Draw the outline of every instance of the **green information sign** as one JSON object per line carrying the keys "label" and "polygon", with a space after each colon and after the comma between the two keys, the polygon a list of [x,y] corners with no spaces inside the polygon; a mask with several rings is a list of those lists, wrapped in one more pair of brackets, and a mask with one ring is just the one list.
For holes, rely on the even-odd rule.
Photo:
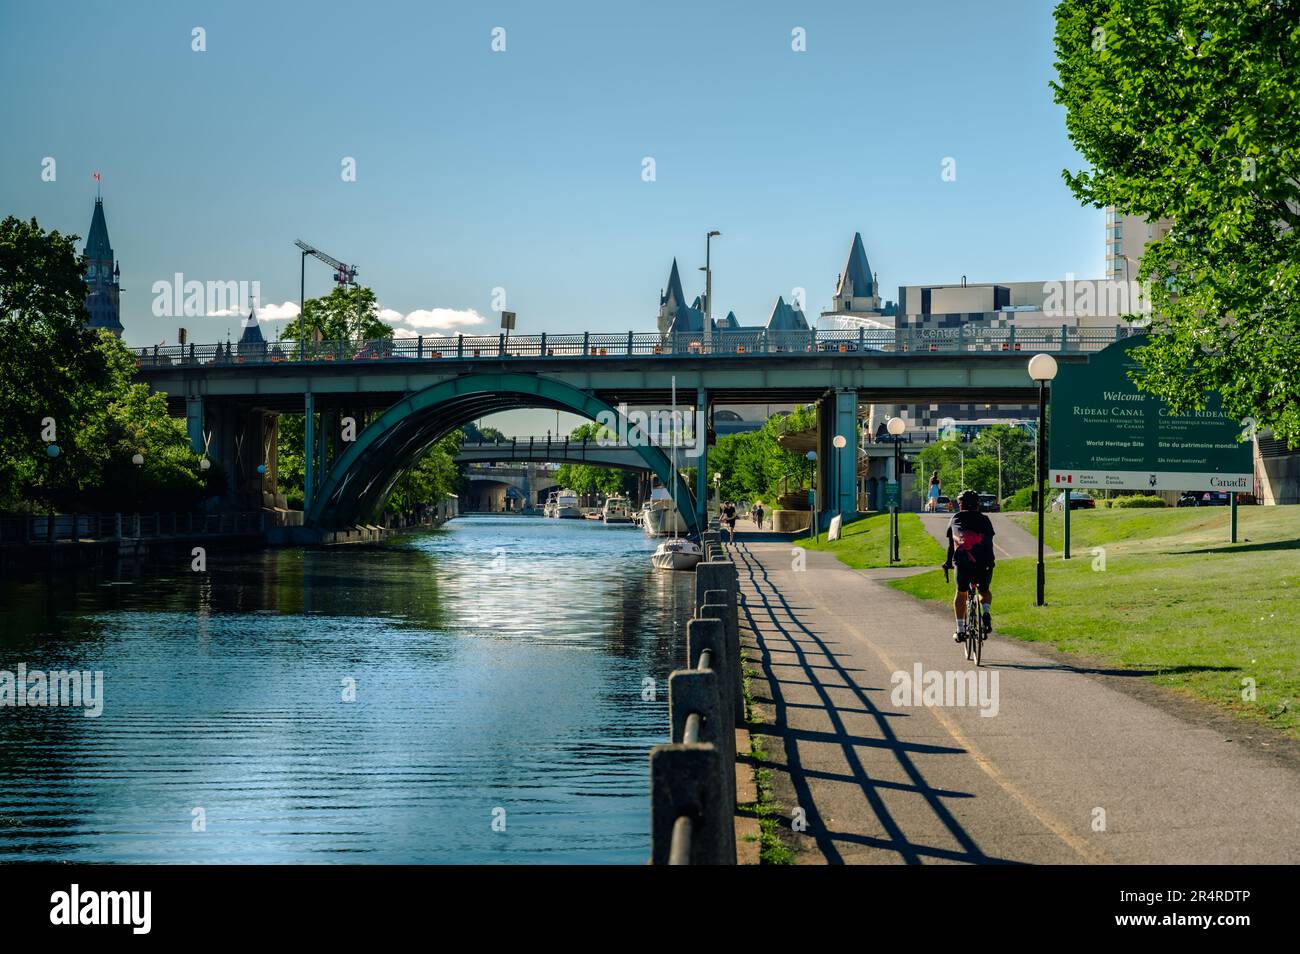
{"label": "green information sign", "polygon": [[1248,492],[1253,486],[1251,443],[1238,439],[1243,426],[1222,413],[1217,393],[1208,395],[1205,410],[1174,415],[1161,398],[1138,391],[1127,373],[1139,366],[1130,351],[1142,344],[1142,338],[1130,338],[1111,345],[1091,357],[1087,364],[1062,364],[1051,389],[1048,484],[1054,489],[1079,488]]}
{"label": "green information sign", "polygon": [[897,508],[901,506],[900,484],[896,482],[887,482],[885,486],[885,508]]}

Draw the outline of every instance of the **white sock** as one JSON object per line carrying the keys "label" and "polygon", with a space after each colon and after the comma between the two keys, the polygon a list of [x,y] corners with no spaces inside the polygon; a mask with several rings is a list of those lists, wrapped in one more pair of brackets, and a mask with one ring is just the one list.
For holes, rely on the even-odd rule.
{"label": "white sock", "polygon": [[966,624],[964,619],[957,621],[957,625],[958,631],[964,633],[966,628]]}

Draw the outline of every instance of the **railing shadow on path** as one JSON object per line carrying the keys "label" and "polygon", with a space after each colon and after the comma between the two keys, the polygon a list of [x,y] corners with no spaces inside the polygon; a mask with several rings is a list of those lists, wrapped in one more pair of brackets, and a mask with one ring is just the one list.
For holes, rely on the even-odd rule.
{"label": "railing shadow on path", "polygon": [[[976,797],[972,793],[933,788],[913,760],[913,754],[966,754],[962,748],[907,742],[899,738],[890,722],[905,715],[880,711],[868,693],[883,690],[859,686],[848,674],[860,671],[839,665],[827,642],[804,623],[742,540],[733,548],[742,577],[748,581],[748,592],[742,604],[752,638],[756,643],[771,691],[776,725],[750,725],[751,732],[776,734],[785,749],[785,768],[797,798],[797,805],[807,813],[807,831],[828,863],[844,863],[840,844],[856,844],[896,853],[905,864],[921,864],[927,859],[986,864],[1015,862],[988,855],[945,806],[943,799]],[[882,838],[832,830],[822,818],[810,783],[822,779],[855,783],[888,837]],[[834,731],[808,732],[789,728],[788,709],[808,707],[786,701],[782,688],[794,682],[773,670],[772,654],[793,654],[818,696]],[[890,790],[919,794],[961,850],[917,843],[911,839],[886,805],[881,793]],[[800,742],[838,743],[852,775],[847,777],[806,767],[801,760]],[[889,749],[909,781],[905,784],[872,777],[863,764],[856,748],[866,745]],[[827,687],[813,675],[822,668],[837,671],[862,708],[844,709],[832,703]],[[849,734],[841,716],[852,713],[870,714],[880,735],[869,739]],[[814,666],[799,641],[811,642],[832,665]],[[762,627],[756,613],[778,633],[784,645],[775,645],[772,630]]]}

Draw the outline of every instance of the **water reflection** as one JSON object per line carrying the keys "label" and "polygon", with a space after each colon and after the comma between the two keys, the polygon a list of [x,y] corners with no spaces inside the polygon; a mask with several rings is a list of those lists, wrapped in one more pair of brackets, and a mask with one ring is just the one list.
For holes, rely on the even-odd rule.
{"label": "water reflection", "polygon": [[[104,671],[105,713],[94,720],[73,709],[0,709],[0,858],[105,861],[643,862],[648,838],[647,752],[666,732],[666,676],[680,658],[692,580],[649,569],[650,542],[633,529],[533,518],[463,518],[442,529],[381,548],[208,554],[208,574],[190,574],[187,567],[123,567],[113,577],[72,575],[1,585],[0,666]],[[642,700],[645,677],[655,679],[656,699]],[[504,809],[505,831],[491,828],[497,809]]]}

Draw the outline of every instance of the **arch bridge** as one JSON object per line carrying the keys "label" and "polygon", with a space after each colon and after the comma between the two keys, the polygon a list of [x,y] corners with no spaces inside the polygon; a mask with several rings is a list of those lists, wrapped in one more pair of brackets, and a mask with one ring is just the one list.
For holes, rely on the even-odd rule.
{"label": "arch bridge", "polygon": [[[265,501],[276,493],[277,415],[305,413],[306,524],[329,528],[373,521],[395,482],[433,442],[460,425],[496,412],[519,408],[561,409],[592,420],[616,421],[629,446],[622,465],[641,465],[677,491],[690,526],[704,523],[706,499],[693,497],[661,448],[653,445],[628,408],[667,407],[675,394],[703,434],[713,404],[819,403],[817,487],[826,512],[855,513],[857,402],[903,403],[968,402],[1024,404],[1035,400],[1036,388],[1025,369],[1032,352],[1052,352],[1061,363],[1087,362],[1088,354],[1135,332],[1129,329],[1061,329],[981,328],[936,339],[923,329],[765,334],[751,341],[725,335],[688,343],[651,334],[407,339],[380,342],[219,345],[140,349],[137,377],[165,395],[174,414],[184,413],[193,446],[225,468],[232,495]],[[706,440],[690,447],[678,464],[708,474]],[[836,435],[849,437],[843,450],[833,446]]]}

